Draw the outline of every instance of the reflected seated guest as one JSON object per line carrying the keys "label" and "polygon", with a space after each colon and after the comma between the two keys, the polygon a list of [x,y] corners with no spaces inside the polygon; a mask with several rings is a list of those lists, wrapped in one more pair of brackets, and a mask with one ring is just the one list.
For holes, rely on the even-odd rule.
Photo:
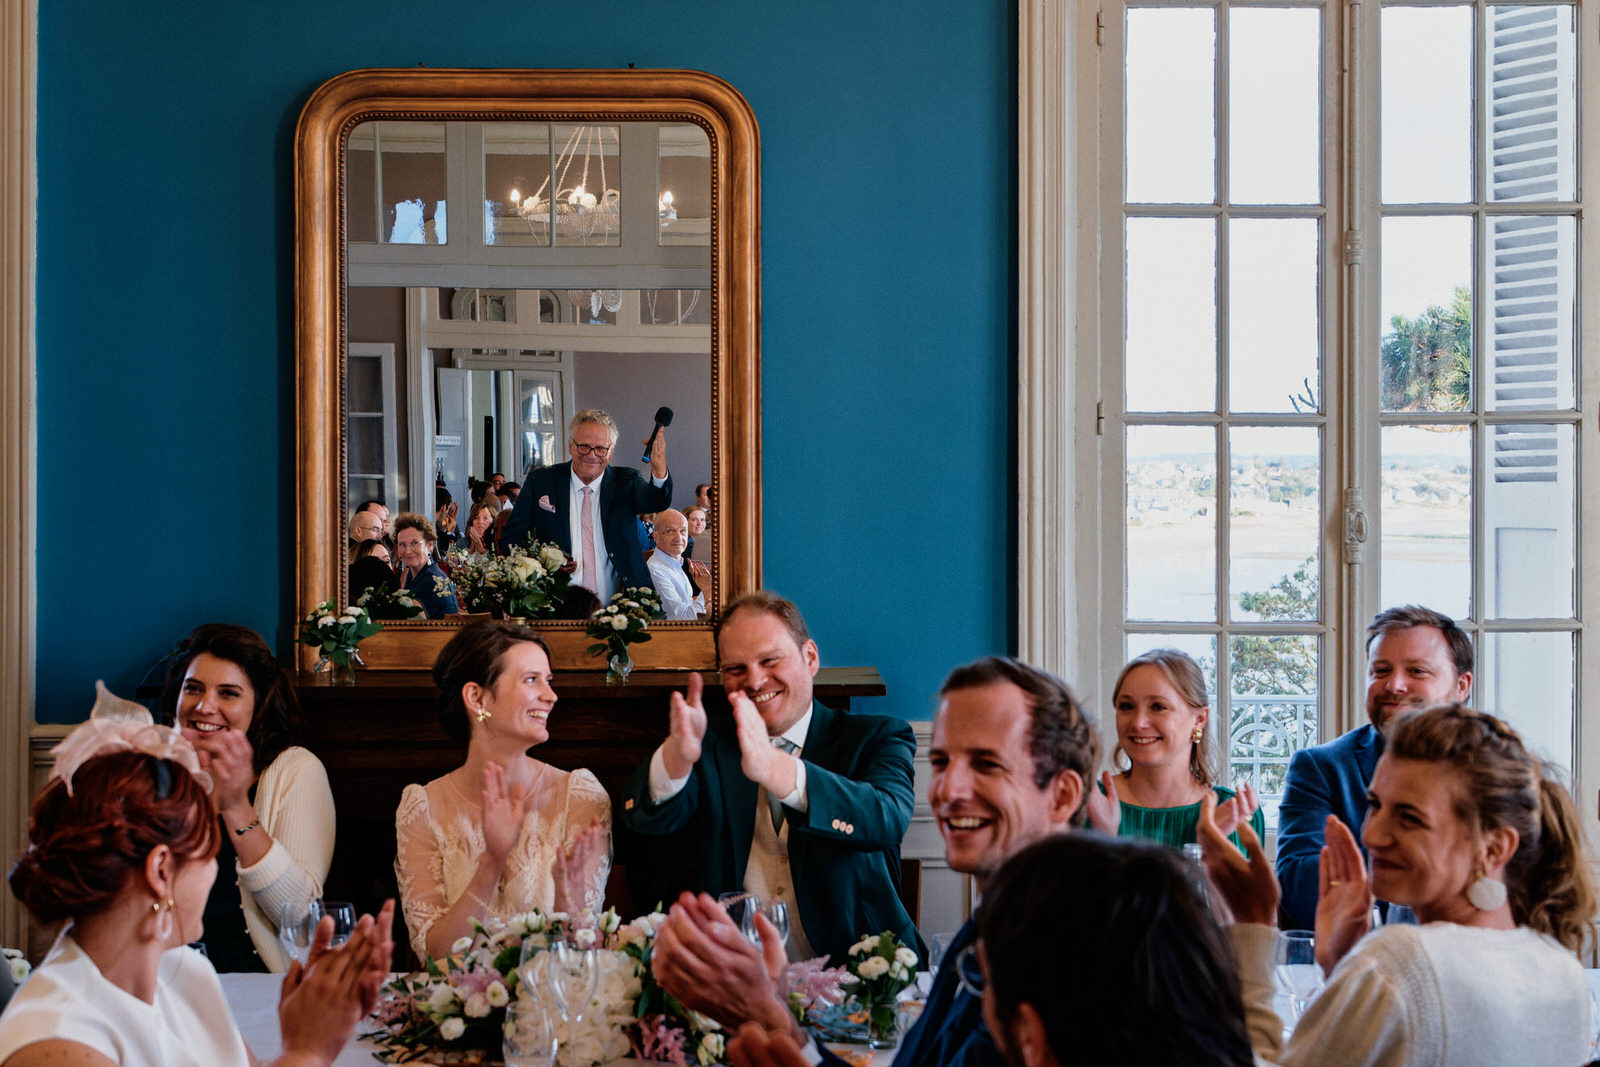
{"label": "reflected seated guest", "polygon": [[492,551],[493,546],[488,532],[495,521],[495,509],[485,502],[480,501],[471,505],[466,529],[467,551],[473,554],[486,554]]}
{"label": "reflected seated guest", "polygon": [[407,785],[398,808],[396,871],[406,923],[417,958],[445,958],[455,940],[469,933],[471,919],[508,918],[531,910],[600,913],[610,864],[610,803],[604,788],[588,770],[564,771],[528,756],[527,749],[549,740],[548,719],[556,702],[548,650],[543,640],[525,628],[483,621],[464,627],[439,654],[432,673],[439,690],[440,725],[452,740],[468,742],[466,763],[428,785]]}
{"label": "reflected seated guest", "polygon": [[401,588],[409,589],[429,620],[460,612],[455,587],[431,559],[435,538],[432,524],[420,515],[405,512],[395,520],[396,545],[402,567]]}
{"label": "reflected seated guest", "polygon": [[685,561],[683,554],[688,538],[688,525],[686,517],[676,510],[668,509],[657,514],[655,525],[656,550],[646,560],[655,587],[661,598],[667,620],[697,620],[705,611],[704,596],[690,579],[688,569],[697,566],[702,578],[708,581],[709,577],[703,566]]}

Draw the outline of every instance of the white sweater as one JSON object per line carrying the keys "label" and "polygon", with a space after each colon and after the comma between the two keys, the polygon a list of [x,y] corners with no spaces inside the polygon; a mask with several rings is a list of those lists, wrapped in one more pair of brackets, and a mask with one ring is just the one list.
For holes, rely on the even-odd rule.
{"label": "white sweater", "polygon": [[252,943],[271,972],[283,972],[289,962],[276,933],[281,904],[286,901],[304,901],[319,897],[332,859],[336,829],[334,803],[326,771],[318,759],[305,748],[290,747],[278,755],[259,778],[254,806],[266,833],[274,840],[268,852],[252,866],[236,868],[242,908]]}
{"label": "white sweater", "polygon": [[1577,957],[1553,940],[1524,927],[1506,932],[1440,922],[1383,927],[1364,938],[1339,964],[1295,1028],[1285,1048],[1272,1004],[1275,928],[1240,923],[1232,928],[1252,1041],[1263,1058],[1290,1067],[1314,1065],[1409,1067],[1573,1067],[1588,1061],[1591,1019],[1587,982]]}

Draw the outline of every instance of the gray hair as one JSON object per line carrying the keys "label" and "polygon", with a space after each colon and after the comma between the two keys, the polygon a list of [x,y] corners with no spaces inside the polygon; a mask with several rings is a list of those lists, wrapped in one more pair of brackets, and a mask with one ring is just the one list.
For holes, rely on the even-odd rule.
{"label": "gray hair", "polygon": [[602,425],[608,433],[610,445],[614,447],[619,435],[618,429],[613,419],[603,411],[599,409],[584,409],[577,412],[569,422],[567,430],[568,442],[572,440],[578,427],[585,423],[592,423]]}

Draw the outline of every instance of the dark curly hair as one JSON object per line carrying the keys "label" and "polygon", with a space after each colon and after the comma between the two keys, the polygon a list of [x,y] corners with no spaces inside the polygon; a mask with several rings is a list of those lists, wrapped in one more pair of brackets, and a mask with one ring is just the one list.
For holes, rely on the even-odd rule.
{"label": "dark curly hair", "polygon": [[481,621],[463,627],[438,654],[432,671],[433,679],[439,690],[438,707],[440,724],[446,735],[458,743],[470,739],[470,716],[463,694],[464,685],[471,682],[485,688],[492,687],[501,672],[503,654],[516,644],[524,642],[536,644],[550,657],[549,647],[539,635],[527,628],[496,621]]}
{"label": "dark curly hair", "polygon": [[300,707],[291,679],[259,634],[248,628],[223,622],[198,626],[178,644],[169,667],[161,704],[161,722],[177,726],[176,714],[186,674],[192,663],[202,652],[234,664],[246,674],[254,693],[255,705],[246,736],[253,749],[253,771],[258,776],[282,751],[300,742]]}
{"label": "dark curly hair", "polygon": [[120,751],[90,758],[75,770],[71,796],[62,780],[53,778],[33,801],[28,828],[30,846],[8,874],[12,891],[37,921],[45,925],[95,914],[114,902],[156,845],[168,845],[180,863],[211,860],[220,845],[219,825],[209,796],[191,774],[179,764],[138,752]]}

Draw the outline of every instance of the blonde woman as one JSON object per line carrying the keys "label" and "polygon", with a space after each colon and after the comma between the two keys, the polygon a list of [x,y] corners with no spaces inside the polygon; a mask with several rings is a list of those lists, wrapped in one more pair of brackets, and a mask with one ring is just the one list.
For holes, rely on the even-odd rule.
{"label": "blonde woman", "polygon": [[[1185,653],[1171,648],[1149,651],[1131,660],[1120,672],[1112,701],[1116,710],[1117,759],[1127,765],[1120,773],[1103,772],[1100,790],[1091,791],[1089,805],[1091,824],[1102,832],[1138,837],[1177,847],[1197,841],[1202,801],[1212,794],[1220,804],[1234,798],[1234,790],[1215,784],[1208,729],[1210,711],[1204,678],[1198,664]],[[1258,838],[1265,838],[1264,820],[1251,785],[1242,790],[1244,805]],[[1240,805],[1227,805],[1225,812],[1240,812]]]}

